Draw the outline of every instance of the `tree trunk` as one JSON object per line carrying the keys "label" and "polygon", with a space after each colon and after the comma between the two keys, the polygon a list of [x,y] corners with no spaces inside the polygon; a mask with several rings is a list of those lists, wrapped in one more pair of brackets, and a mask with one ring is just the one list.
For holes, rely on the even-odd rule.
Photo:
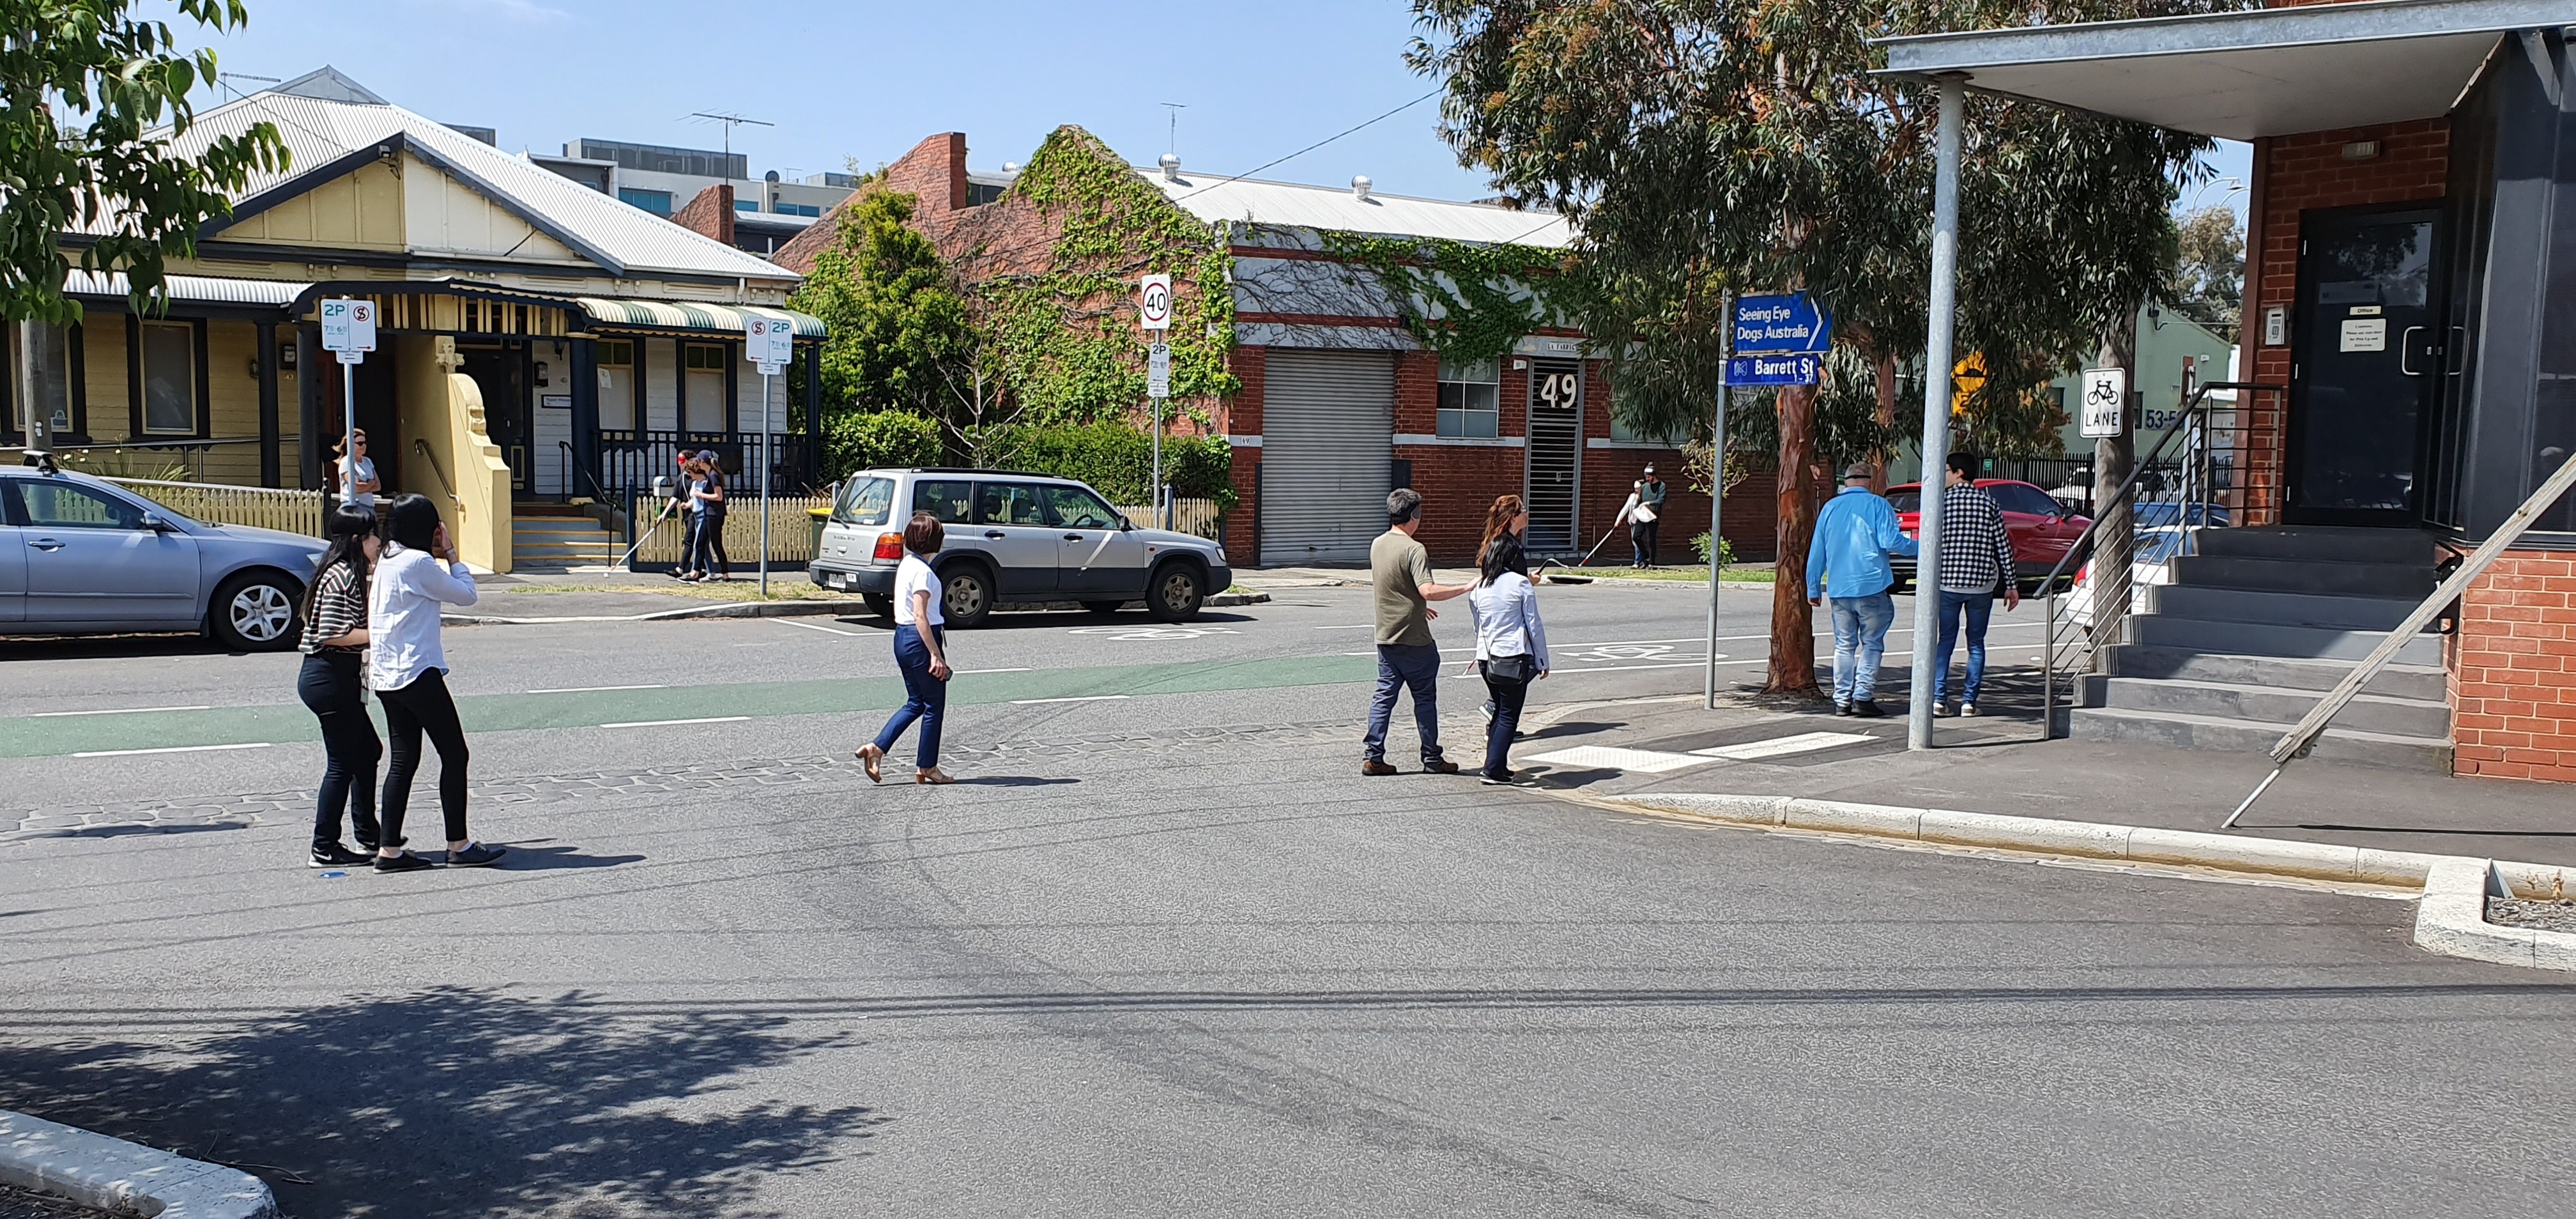
{"label": "tree trunk", "polygon": [[2129,401],[2122,404],[2123,424],[2119,435],[2096,441],[2094,502],[2097,525],[2089,578],[2093,595],[2095,657],[2103,657],[2105,646],[2127,641],[2126,627],[2131,601],[2131,571],[2134,537],[2134,496],[2112,504],[2114,494],[2127,481],[2135,465],[2138,390],[2136,372],[2136,308],[2106,330],[2096,367],[2118,367],[2126,370]]}
{"label": "tree trunk", "polygon": [[1812,385],[1781,388],[1776,400],[1780,444],[1776,504],[1777,557],[1768,672],[1764,692],[1772,694],[1814,694],[1817,690],[1813,620],[1805,597],[1807,558],[1817,513],[1815,498],[1814,412],[1817,390]]}

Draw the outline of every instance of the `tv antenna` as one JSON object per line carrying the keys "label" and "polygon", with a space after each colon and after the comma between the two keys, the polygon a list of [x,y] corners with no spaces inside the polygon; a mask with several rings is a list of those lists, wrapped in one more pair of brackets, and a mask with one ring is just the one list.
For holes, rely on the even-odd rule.
{"label": "tv antenna", "polygon": [[232,85],[231,81],[240,80],[263,82],[271,84],[283,83],[282,79],[267,76],[230,72],[218,72],[218,79],[233,95],[237,99],[246,95],[238,88]]}
{"label": "tv antenna", "polygon": [[[724,136],[725,178],[730,179],[730,137],[734,127],[747,124],[774,128],[774,123],[750,118],[729,112],[692,112],[687,118],[709,122],[719,123],[724,126]],[[747,170],[744,179],[748,180]]]}
{"label": "tv antenna", "polygon": [[1187,108],[1186,104],[1164,102],[1158,104],[1166,108],[1168,117],[1167,132],[1167,153],[1176,153],[1177,118],[1180,110]]}

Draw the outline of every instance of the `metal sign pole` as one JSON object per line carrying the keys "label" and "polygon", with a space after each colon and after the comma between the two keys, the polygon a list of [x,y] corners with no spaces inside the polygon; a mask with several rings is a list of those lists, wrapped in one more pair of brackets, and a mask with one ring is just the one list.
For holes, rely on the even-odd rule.
{"label": "metal sign pole", "polygon": [[1723,554],[1722,509],[1726,447],[1726,423],[1731,387],[1722,384],[1718,390],[1712,433],[1711,500],[1711,522],[1709,560],[1709,602],[1707,618],[1707,653],[1704,684],[1704,709],[1714,710],[1717,679],[1719,624],[1719,597]]}
{"label": "metal sign pole", "polygon": [[770,366],[763,364],[762,369],[763,394],[762,411],[760,498],[760,536],[759,593],[765,599],[769,593],[770,527],[770,486],[774,463],[771,452],[772,411]]}
{"label": "metal sign pole", "polygon": [[1921,451],[1919,526],[1915,583],[1914,642],[1909,694],[1908,747],[1918,751],[1933,748],[1933,686],[1938,677],[1937,643],[1941,614],[1939,563],[1950,410],[1957,255],[1959,167],[1964,89],[1961,76],[1947,75],[1940,79],[1928,331],[1925,361],[1924,422]]}
{"label": "metal sign pole", "polygon": [[342,445],[344,452],[342,464],[342,504],[354,503],[355,494],[355,463],[357,459],[354,442],[355,423],[354,406],[354,364],[351,359],[353,352],[343,351],[337,354],[344,372],[344,427]]}

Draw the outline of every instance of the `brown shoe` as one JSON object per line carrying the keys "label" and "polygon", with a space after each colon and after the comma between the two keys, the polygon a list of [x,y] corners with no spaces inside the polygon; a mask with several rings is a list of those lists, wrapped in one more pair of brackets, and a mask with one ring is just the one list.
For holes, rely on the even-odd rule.
{"label": "brown shoe", "polygon": [[1396,767],[1381,760],[1364,760],[1360,771],[1365,776],[1389,776],[1399,773]]}
{"label": "brown shoe", "polygon": [[1435,761],[1428,761],[1423,764],[1425,773],[1452,775],[1461,773],[1462,767],[1457,763],[1443,759]]}
{"label": "brown shoe", "polygon": [[854,757],[861,763],[871,782],[882,782],[881,761],[884,753],[871,742],[855,751]]}

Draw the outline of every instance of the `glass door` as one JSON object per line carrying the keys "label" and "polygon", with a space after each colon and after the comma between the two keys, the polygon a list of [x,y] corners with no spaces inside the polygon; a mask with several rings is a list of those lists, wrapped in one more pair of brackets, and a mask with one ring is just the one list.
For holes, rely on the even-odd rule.
{"label": "glass door", "polygon": [[2405,526],[2415,524],[2421,511],[2423,431],[2444,378],[2441,351],[2446,333],[2435,264],[2438,211],[2417,209],[2326,209],[2303,214],[2288,439],[2286,520],[2292,523]]}

